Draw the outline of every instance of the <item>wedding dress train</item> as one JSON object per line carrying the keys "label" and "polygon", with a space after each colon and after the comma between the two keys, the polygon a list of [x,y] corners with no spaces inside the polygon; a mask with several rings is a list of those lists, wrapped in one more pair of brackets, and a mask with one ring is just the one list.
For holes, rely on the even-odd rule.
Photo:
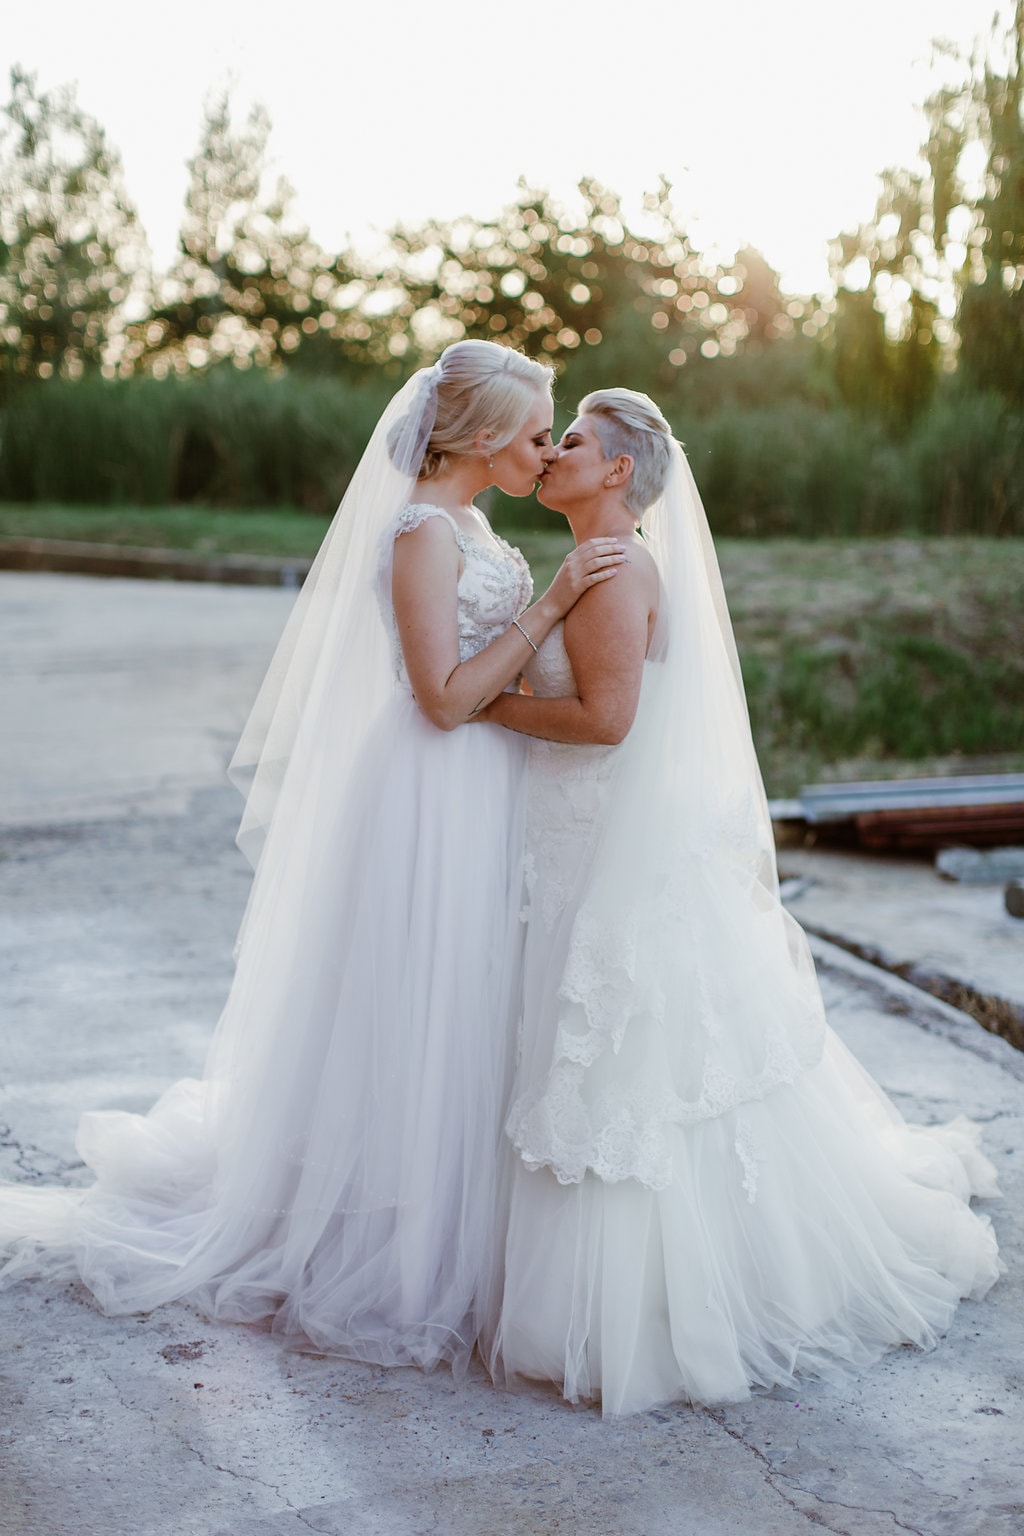
{"label": "wedding dress train", "polygon": [[[947,1326],[959,1297],[983,1295],[1001,1269],[989,1221],[968,1209],[970,1195],[996,1193],[994,1170],[976,1149],[974,1129],[965,1121],[928,1131],[909,1126],[825,1024],[803,937],[723,840],[668,853],[664,870],[635,869],[645,852],[627,817],[642,817],[645,787],[656,800],[657,760],[635,758],[633,787],[618,845],[605,822],[634,733],[619,748],[531,742],[526,854],[528,910],[519,1060],[508,1121],[510,1206],[500,1323],[490,1359],[496,1375],[554,1380],[570,1400],[600,1398],[605,1414],[622,1414],[678,1399],[712,1404],[744,1398],[752,1387],[790,1386],[798,1373],[824,1376],[868,1362],[893,1343],[932,1344]],[[559,625],[527,671],[534,692],[552,697],[577,691]],[[644,712],[667,710],[658,661],[648,661],[635,730],[642,740]],[[590,899],[599,858],[607,896],[603,911]],[[654,887],[643,911],[636,910],[648,880]]]}
{"label": "wedding dress train", "polygon": [[145,1311],[174,1298],[188,1298],[213,1318],[250,1322],[271,1318],[274,1331],[292,1345],[385,1364],[466,1365],[501,1280],[496,1169],[510,1074],[510,1022],[516,989],[525,743],[496,726],[479,723],[444,733],[422,716],[408,686],[390,603],[390,552],[395,537],[431,515],[450,521],[465,566],[458,587],[460,655],[470,657],[505,630],[530,598],[530,574],[519,552],[466,539],[446,512],[415,505],[403,511],[384,539],[379,591],[396,680],[343,783],[337,778],[349,723],[342,695],[322,699],[310,739],[298,746],[304,771],[285,781],[260,866],[231,992],[201,1081],[178,1082],[146,1116],[102,1112],[83,1116],[78,1145],[97,1182],[81,1191],[4,1186],[0,1193],[0,1249],[7,1254],[6,1280],[25,1273],[78,1274],[109,1313]]}

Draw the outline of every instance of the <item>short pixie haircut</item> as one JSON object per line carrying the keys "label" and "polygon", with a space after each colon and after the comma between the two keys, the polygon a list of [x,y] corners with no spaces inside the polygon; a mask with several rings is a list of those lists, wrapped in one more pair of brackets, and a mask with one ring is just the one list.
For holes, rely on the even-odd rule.
{"label": "short pixie haircut", "polygon": [[638,520],[661,494],[664,488],[671,459],[672,431],[660,410],[646,394],[625,388],[610,388],[589,393],[579,404],[578,414],[591,417],[605,456],[610,459],[626,454],[633,460],[633,468],[625,493],[626,504]]}

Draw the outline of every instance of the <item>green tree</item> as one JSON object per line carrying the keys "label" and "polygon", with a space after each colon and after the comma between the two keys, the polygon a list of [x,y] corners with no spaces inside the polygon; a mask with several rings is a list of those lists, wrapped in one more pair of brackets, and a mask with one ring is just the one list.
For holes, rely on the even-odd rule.
{"label": "green tree", "polygon": [[72,88],[39,94],[35,78],[16,67],[11,73],[11,98],[0,116],[0,389],[6,395],[18,380],[77,377],[87,370],[114,371],[121,356],[123,306],[145,262],[145,249],[134,211],[123,187],[121,162],[99,124],[79,107]]}
{"label": "green tree", "polygon": [[971,77],[960,90],[935,106],[944,109],[935,129],[944,129],[953,149],[966,147],[972,138],[985,148],[986,164],[983,193],[975,204],[958,319],[963,367],[974,385],[994,389],[1017,403],[1024,402],[1024,0],[1018,0],[1012,21],[1003,35],[995,34],[987,57],[974,57]]}
{"label": "green tree", "polygon": [[828,337],[836,383],[843,400],[858,412],[877,415],[897,430],[906,430],[930,402],[942,364],[944,335],[939,302],[943,284],[951,279],[936,244],[932,184],[923,175],[891,168],[882,175],[882,187],[873,220],[831,242],[831,267],[836,286],[836,309]]}
{"label": "green tree", "polygon": [[381,326],[365,318],[358,306],[367,288],[344,256],[328,257],[290,213],[293,191],[283,178],[267,191],[267,148],[271,122],[263,107],[254,107],[243,126],[235,127],[227,94],[208,103],[197,152],[189,163],[190,176],[177,259],[150,317],[134,331],[135,349],[153,371],[182,370],[228,359],[238,366],[280,364],[331,372],[363,359]]}
{"label": "green tree", "polygon": [[[944,44],[937,53],[963,67],[963,78],[936,89],[925,104],[927,139],[921,150],[927,171],[886,170],[874,219],[833,243],[832,267],[837,286],[836,316],[830,335],[836,380],[845,401],[858,410],[871,409],[894,425],[906,428],[930,402],[939,370],[955,361],[951,344],[957,339],[963,372],[971,387],[993,388],[1016,401],[1024,400],[1024,0],[1018,0],[1008,29],[994,24],[992,35],[966,61]],[[967,180],[971,150],[984,154],[984,175],[974,186]],[[947,296],[955,294],[955,331]]]}
{"label": "green tree", "polygon": [[693,248],[664,181],[646,197],[641,216],[630,223],[617,195],[593,180],[582,181],[576,209],[562,208],[548,193],[527,187],[493,221],[462,220],[391,232],[396,262],[380,283],[399,297],[390,312],[391,324],[412,334],[418,347],[428,352],[465,335],[503,340],[568,367],[577,390],[616,375],[665,398],[677,387],[682,367],[698,358],[733,354],[747,344],[760,345],[791,328],[773,272],[754,251],[743,252],[730,270],[710,262]]}
{"label": "green tree", "polygon": [[739,251],[726,282],[727,289],[736,295],[736,305],[742,309],[743,333],[743,351],[754,352],[791,333],[793,319],[780,293],[778,275],[758,251],[748,247]]}

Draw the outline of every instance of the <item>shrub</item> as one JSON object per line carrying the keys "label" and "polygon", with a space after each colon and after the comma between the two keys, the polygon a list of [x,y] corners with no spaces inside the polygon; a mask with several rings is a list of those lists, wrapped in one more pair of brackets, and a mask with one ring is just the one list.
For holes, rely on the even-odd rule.
{"label": "shrub", "polygon": [[19,391],[6,409],[0,439],[0,497],[10,500],[150,505],[190,502],[219,506],[286,505],[324,511],[335,506],[393,385],[380,386],[368,369],[366,385],[288,375],[244,374],[225,368],[203,379],[51,382]]}
{"label": "shrub", "polygon": [[[334,508],[395,382],[370,366],[345,380],[288,373],[239,372],[226,364],[200,378],[50,381],[15,391],[0,424],[0,498],[13,501],[153,505],[179,502],[216,506],[288,506],[325,511]],[[756,403],[750,369],[698,398],[696,384],[663,403],[685,443],[715,534],[745,537],[790,536],[805,538],[922,533],[1024,535],[1024,424],[997,395],[967,393],[953,380],[907,434],[896,436],[879,420],[857,416],[814,391],[811,374],[798,372],[771,403]],[[510,502],[494,492],[490,504],[498,517],[541,530],[565,529],[561,518],[532,503]],[[576,395],[568,378],[560,384],[559,419],[564,422]]]}

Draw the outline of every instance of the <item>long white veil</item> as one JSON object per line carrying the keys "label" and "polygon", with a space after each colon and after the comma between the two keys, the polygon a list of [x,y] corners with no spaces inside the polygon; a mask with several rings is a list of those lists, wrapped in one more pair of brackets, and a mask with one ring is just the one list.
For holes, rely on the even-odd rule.
{"label": "long white veil", "polygon": [[825,1014],[805,938],[780,903],[771,824],[751,734],[736,647],[710,532],[689,464],[675,443],[665,491],[641,521],[643,533],[659,568],[662,590],[657,624],[634,725],[620,749],[603,828],[580,904],[571,916],[554,1057],[548,1073],[513,1109],[509,1132],[527,1163],[550,1165],[563,1182],[576,1182],[589,1168],[608,1179],[635,1178],[655,1189],[671,1182],[672,1128],[713,1117],[793,1080],[822,1055]]}
{"label": "long white veil", "polygon": [[298,597],[229,766],[229,776],[247,798],[237,842],[255,868],[258,863],[289,767],[306,744],[305,764],[309,767],[309,749],[323,734],[318,730],[326,700],[344,709],[347,724],[342,758],[331,766],[342,785],[366,730],[387,696],[391,664],[388,636],[376,603],[376,580],[384,533],[410,497],[435,420],[439,367],[420,369],[392,399],[378,423]]}
{"label": "long white veil", "polygon": [[[509,1065],[508,1024],[514,1011],[523,746],[487,723],[444,734],[428,724],[401,680],[388,586],[394,535],[414,487],[436,414],[438,371],[425,369],[400,390],[377,425],[272,663],[232,768],[249,793],[239,841],[257,865],[231,986],[201,1077],[174,1082],[146,1115],[96,1111],[82,1116],[76,1145],[96,1180],[85,1189],[0,1187],[0,1284],[26,1274],[78,1274],[108,1312],[142,1311],[186,1295],[211,1316],[242,1321],[272,1318],[273,1331],[288,1342],[388,1364],[467,1364],[495,1288],[498,1146]],[[493,623],[519,604],[523,574],[516,565]]]}

